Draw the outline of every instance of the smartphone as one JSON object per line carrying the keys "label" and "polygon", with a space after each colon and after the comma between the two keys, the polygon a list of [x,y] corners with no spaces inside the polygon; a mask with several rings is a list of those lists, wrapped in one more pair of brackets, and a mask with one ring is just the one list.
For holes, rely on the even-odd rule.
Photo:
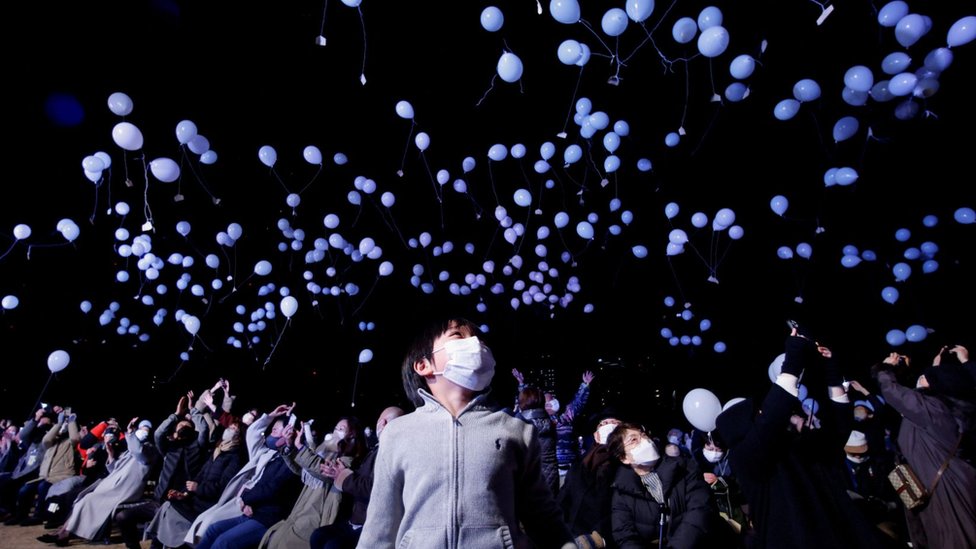
{"label": "smartphone", "polygon": [[789,329],[799,329],[799,324],[794,320],[790,319],[786,321],[786,323]]}
{"label": "smartphone", "polygon": [[290,414],[288,422],[288,426],[293,428],[297,420],[297,416],[293,415],[295,414]]}

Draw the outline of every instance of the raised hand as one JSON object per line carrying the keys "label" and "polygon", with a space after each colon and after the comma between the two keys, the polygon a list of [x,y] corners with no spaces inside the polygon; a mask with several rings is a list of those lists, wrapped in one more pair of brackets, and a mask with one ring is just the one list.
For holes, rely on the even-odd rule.
{"label": "raised hand", "polygon": [[585,371],[582,377],[583,383],[589,385],[595,377],[595,374],[591,371]]}
{"label": "raised hand", "polygon": [[290,413],[290,411],[294,403],[290,406],[285,404],[278,405],[269,415],[272,417],[276,417]]}
{"label": "raised hand", "polygon": [[521,386],[524,384],[524,377],[522,373],[516,368],[512,368],[512,374]]}

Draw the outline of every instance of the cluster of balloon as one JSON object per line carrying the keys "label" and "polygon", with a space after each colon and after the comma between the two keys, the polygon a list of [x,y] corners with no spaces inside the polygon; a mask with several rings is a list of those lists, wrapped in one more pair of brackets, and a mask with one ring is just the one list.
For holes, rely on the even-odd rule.
{"label": "cluster of balloon", "polygon": [[897,328],[889,330],[886,334],[885,338],[888,344],[894,347],[898,347],[908,342],[920,342],[926,339],[931,330],[919,324],[914,324],[903,330]]}
{"label": "cluster of balloon", "polygon": [[[605,174],[615,173],[621,167],[621,159],[617,153],[623,139],[630,135],[630,124],[625,120],[617,120],[611,125],[611,119],[605,111],[594,111],[592,101],[585,96],[576,101],[573,121],[579,128],[579,134],[588,145],[596,136],[597,132],[606,131],[600,139],[606,154],[603,158],[602,168]],[[584,152],[580,145],[574,143],[567,146],[563,152],[564,167],[568,168],[582,159]]]}
{"label": "cluster of balloon", "polygon": [[[711,220],[711,229],[708,248],[704,256],[692,242],[687,232],[683,229],[675,227],[674,220],[680,213],[680,206],[674,202],[670,202],[665,207],[664,213],[673,229],[669,232],[665,253],[668,258],[679,255],[684,253],[686,244],[690,247],[707,268],[709,274],[707,281],[718,284],[717,270],[730,248],[731,242],[723,247],[719,240],[721,233],[727,230],[729,239],[733,241],[741,239],[744,235],[744,229],[739,225],[735,224],[737,214],[730,208],[720,208]],[[697,211],[690,218],[690,223],[696,230],[693,235],[709,225],[709,217],[705,212]],[[676,282],[680,285],[676,275]]]}
{"label": "cluster of balloon", "polygon": [[722,412],[722,405],[717,396],[709,390],[704,388],[695,388],[688,392],[685,396],[682,403],[682,409],[685,417],[694,428],[704,433],[710,433],[715,429],[717,416]]}
{"label": "cluster of balloon", "polygon": [[[712,323],[710,319],[704,318],[696,323],[692,322],[695,318],[691,303],[685,303],[680,311],[674,312],[667,310],[663,318],[681,320],[670,326],[666,325],[660,329],[660,334],[663,339],[667,340],[669,345],[673,347],[684,346],[691,346],[698,347],[703,345],[705,333],[711,329]],[[677,301],[671,296],[666,296],[662,302],[666,309],[674,309]],[[721,341],[715,341],[712,347],[716,353],[723,353],[726,349],[725,343]]]}

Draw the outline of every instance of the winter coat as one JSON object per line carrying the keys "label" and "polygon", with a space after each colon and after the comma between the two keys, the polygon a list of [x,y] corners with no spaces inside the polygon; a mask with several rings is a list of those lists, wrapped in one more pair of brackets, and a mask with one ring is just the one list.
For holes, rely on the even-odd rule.
{"label": "winter coat", "polygon": [[565,482],[559,492],[557,499],[562,510],[564,518],[573,536],[588,535],[596,531],[607,541],[609,549],[615,547],[612,541],[611,504],[613,493],[613,484],[620,462],[608,453],[605,445],[595,444],[582,459],[573,465],[566,476]]}
{"label": "winter coat", "polygon": [[[665,546],[677,549],[715,546],[707,543],[708,536],[715,533],[717,512],[712,502],[710,490],[693,460],[682,457],[663,456],[655,470],[661,481],[666,508],[667,519],[664,531],[667,542]],[[613,485],[612,508],[613,539],[620,549],[641,549],[650,546],[659,539],[662,507],[644,486],[639,475],[630,466],[622,466],[617,471]]]}
{"label": "winter coat", "polygon": [[556,456],[556,429],[553,421],[542,407],[528,410],[522,410],[519,414],[521,418],[532,424],[535,428],[540,445],[542,470],[546,483],[555,496],[559,490],[559,473]]}

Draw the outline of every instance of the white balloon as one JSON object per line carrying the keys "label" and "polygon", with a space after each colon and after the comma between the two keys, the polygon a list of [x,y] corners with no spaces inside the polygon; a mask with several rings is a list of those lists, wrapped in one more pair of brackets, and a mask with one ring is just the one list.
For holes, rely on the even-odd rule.
{"label": "white balloon", "polygon": [[108,106],[111,112],[119,116],[125,116],[131,113],[133,109],[133,103],[130,97],[126,94],[122,92],[115,92],[110,95],[108,99]]}
{"label": "white balloon", "polygon": [[313,145],[310,145],[305,147],[303,151],[303,155],[306,161],[310,164],[317,165],[321,165],[323,161],[322,153],[319,148]]}
{"label": "white balloon", "polygon": [[13,234],[17,240],[23,240],[28,238],[32,235],[32,230],[30,226],[25,224],[18,224],[14,227]]}
{"label": "white balloon", "polygon": [[134,125],[128,122],[120,122],[112,129],[112,137],[114,142],[120,147],[126,150],[133,151],[141,149],[143,145],[143,136],[141,130]]}
{"label": "white balloon", "polygon": [[411,103],[405,100],[400,100],[396,105],[395,110],[398,116],[405,119],[414,119],[414,111],[413,107]]}
{"label": "white balloon", "polygon": [[198,129],[194,122],[187,120],[183,120],[177,124],[176,131],[177,140],[181,144],[187,144],[191,139],[197,135]]}
{"label": "white balloon", "polygon": [[369,362],[373,359],[373,353],[369,348],[361,350],[359,354],[358,361],[361,365]]}
{"label": "white balloon", "polygon": [[70,361],[70,356],[66,351],[60,350],[56,350],[50,354],[47,360],[48,369],[53,373],[63,371]]}
{"label": "white balloon", "polygon": [[159,181],[168,183],[177,180],[180,175],[180,169],[177,163],[171,158],[161,157],[150,161],[150,171]]}
{"label": "white balloon", "polygon": [[8,295],[2,298],[0,304],[4,310],[11,310],[16,308],[19,304],[19,298],[14,295]]}
{"label": "white balloon", "polygon": [[297,299],[290,295],[283,298],[280,303],[280,309],[282,313],[285,317],[290,319],[295,313],[297,311],[298,305]]}
{"label": "white balloon", "polygon": [[259,159],[262,163],[268,167],[273,168],[275,164],[277,159],[277,155],[276,150],[271,145],[265,145],[260,148],[258,153]]}

